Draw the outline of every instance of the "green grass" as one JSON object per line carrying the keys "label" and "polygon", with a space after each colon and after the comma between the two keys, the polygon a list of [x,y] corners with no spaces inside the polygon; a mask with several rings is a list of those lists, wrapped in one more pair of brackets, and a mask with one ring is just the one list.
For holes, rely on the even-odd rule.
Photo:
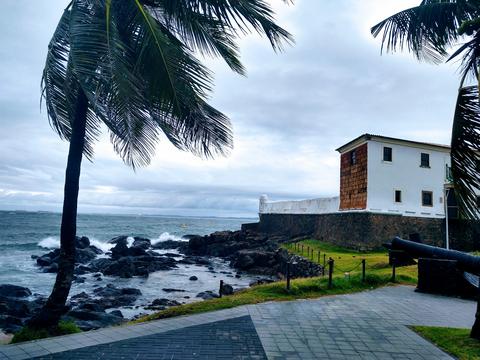
{"label": "green grass", "polygon": [[461,360],[469,360],[480,359],[480,341],[473,339],[469,337],[470,329],[447,328],[437,327],[415,326],[412,329],[428,340],[452,355]]}
{"label": "green grass", "polygon": [[77,333],[82,332],[73,321],[60,321],[57,327],[52,328],[48,329],[33,329],[26,326],[16,333],[12,339],[11,343],[18,343],[28,341],[41,339],[51,337]]}
{"label": "green grass", "polygon": [[[316,240],[306,240],[298,243],[296,247],[293,243],[283,245],[284,248],[293,253],[308,258],[312,261],[323,265],[324,261],[324,254],[327,261],[331,257],[334,261],[334,274],[343,274],[348,271],[351,275],[361,273],[361,263],[362,259],[366,259],[366,273],[378,275],[391,275],[392,271],[391,266],[389,266],[389,260],[387,251],[379,251],[361,252],[336,246]],[[413,284],[417,284],[417,265],[401,267],[396,268],[397,280],[406,283]],[[318,255],[318,251],[320,251],[320,262]],[[302,251],[302,244],[303,246],[303,254]]]}

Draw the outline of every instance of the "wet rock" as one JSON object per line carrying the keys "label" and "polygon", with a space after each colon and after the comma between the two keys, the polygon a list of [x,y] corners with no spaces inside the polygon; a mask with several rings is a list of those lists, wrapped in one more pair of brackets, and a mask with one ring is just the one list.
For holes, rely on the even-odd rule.
{"label": "wet rock", "polygon": [[201,292],[196,295],[196,298],[202,298],[203,300],[207,300],[220,297],[219,296],[219,295],[212,291],[203,291],[205,292]]}
{"label": "wet rock", "polygon": [[75,260],[76,264],[86,264],[90,262],[97,257],[97,253],[92,250],[89,248],[86,248],[82,249],[76,249]]}
{"label": "wet rock", "polygon": [[24,319],[8,315],[0,315],[0,327],[3,331],[3,332],[11,334],[17,332],[21,330],[24,324]]}
{"label": "wet rock", "polygon": [[103,311],[97,311],[99,312],[84,310],[71,310],[62,318],[65,320],[73,320],[76,324],[81,330],[86,331],[102,328],[103,327],[117,325],[123,322],[123,317],[117,316],[111,313],[107,313]]}
{"label": "wet rock", "polygon": [[117,244],[111,249],[111,255],[112,259],[116,260],[122,258],[120,257],[125,257],[129,255],[129,249],[127,245],[127,237],[120,237],[122,238],[117,238],[117,240],[113,243]]}
{"label": "wet rock", "polygon": [[232,295],[234,293],[234,289],[233,288],[230,284],[224,283],[223,282],[222,291],[222,295]]}
{"label": "wet rock", "polygon": [[155,299],[151,304],[146,307],[145,308],[145,309],[152,310],[163,310],[167,307],[178,306],[182,304],[177,301],[164,298],[160,299]]}
{"label": "wet rock", "polygon": [[142,248],[144,250],[148,250],[151,246],[151,241],[148,239],[139,237],[135,237],[133,242],[132,247]]}
{"label": "wet rock", "polygon": [[79,237],[77,236],[75,240],[75,247],[78,249],[85,249],[89,247],[90,245],[90,240],[86,237]]}
{"label": "wet rock", "polygon": [[188,247],[188,243],[189,242],[185,241],[167,240],[165,241],[158,242],[152,245],[153,250],[154,249],[161,250],[173,249],[177,249],[181,252],[185,252],[182,250]]}
{"label": "wet rock", "polygon": [[198,279],[198,277],[196,276],[192,276],[188,279],[191,281],[197,281]]}
{"label": "wet rock", "polygon": [[74,282],[77,283],[85,283],[85,280],[87,280],[83,277],[78,276],[74,276],[73,279]]}
{"label": "wet rock", "polygon": [[76,275],[84,275],[92,272],[92,268],[88,266],[82,265],[80,265],[75,268],[74,273]]}
{"label": "wet rock", "polygon": [[8,297],[23,298],[27,297],[32,295],[31,291],[28,288],[10,284],[4,284],[0,285],[0,296]]}
{"label": "wet rock", "polygon": [[163,288],[162,290],[165,292],[169,293],[172,292],[185,292],[187,291],[182,289],[168,288]]}
{"label": "wet rock", "polygon": [[43,272],[48,273],[57,273],[58,271],[58,263],[53,263],[48,266],[44,267]]}
{"label": "wet rock", "polygon": [[124,317],[121,311],[119,310],[113,310],[115,311],[111,311],[110,314],[117,317],[121,318],[125,318]]}
{"label": "wet rock", "polygon": [[109,284],[104,287],[99,288],[94,290],[94,294],[98,296],[105,297],[114,297],[124,295],[132,295],[139,296],[143,293],[138,289],[132,288],[118,288],[113,285],[114,284]]}

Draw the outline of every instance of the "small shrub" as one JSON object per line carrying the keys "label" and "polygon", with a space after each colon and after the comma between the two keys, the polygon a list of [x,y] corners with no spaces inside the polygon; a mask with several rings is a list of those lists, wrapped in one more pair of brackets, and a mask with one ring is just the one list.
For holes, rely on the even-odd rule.
{"label": "small shrub", "polygon": [[20,331],[16,333],[12,339],[11,343],[18,343],[28,341],[37,340],[50,337],[57,336],[72,334],[81,332],[77,325],[72,321],[60,321],[58,326],[52,328],[44,329],[32,329],[27,326],[23,327]]}

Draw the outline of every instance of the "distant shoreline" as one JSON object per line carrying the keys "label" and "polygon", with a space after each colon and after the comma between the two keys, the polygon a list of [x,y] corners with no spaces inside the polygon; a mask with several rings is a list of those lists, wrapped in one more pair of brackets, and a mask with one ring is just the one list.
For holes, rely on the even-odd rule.
{"label": "distant shoreline", "polygon": [[[78,215],[81,216],[83,215],[88,216],[112,216],[139,217],[148,217],[171,218],[177,218],[200,219],[228,219],[254,221],[258,221],[258,217],[230,216],[219,216],[207,215],[203,216],[199,215],[175,215],[153,214],[145,214],[123,213],[117,213],[85,212],[79,212]],[[4,210],[0,209],[0,213],[8,213],[31,214],[44,214],[61,215],[61,212],[40,210],[35,211],[31,210]]]}

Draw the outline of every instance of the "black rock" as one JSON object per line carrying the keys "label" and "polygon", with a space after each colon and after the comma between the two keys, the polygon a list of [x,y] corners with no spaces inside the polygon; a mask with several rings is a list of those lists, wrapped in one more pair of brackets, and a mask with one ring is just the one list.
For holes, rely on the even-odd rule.
{"label": "black rock", "polygon": [[58,263],[54,262],[49,265],[50,266],[44,267],[43,272],[48,273],[57,273],[58,271]]}
{"label": "black rock", "polygon": [[214,299],[212,298],[217,298],[220,296],[212,291],[203,291],[205,292],[201,292],[196,295],[197,298],[201,298],[205,300]]}
{"label": "black rock", "polygon": [[188,279],[192,281],[197,281],[198,279],[198,277],[196,276],[192,276]]}
{"label": "black rock", "polygon": [[185,241],[167,240],[165,241],[158,242],[152,245],[152,248],[155,249],[165,250],[166,249],[177,249],[181,250],[187,247],[188,247],[188,242]]}
{"label": "black rock", "polygon": [[182,305],[177,301],[163,298],[161,299],[156,299],[152,302],[151,306],[157,307],[162,306],[175,306]]}
{"label": "black rock", "polygon": [[127,237],[122,237],[117,239],[115,243],[116,244],[111,250],[112,255],[111,255],[114,260],[118,259],[122,257],[125,257],[129,255],[129,249],[127,245]]}
{"label": "black rock", "polygon": [[75,247],[78,249],[85,249],[90,246],[90,240],[86,237],[76,237],[75,242]]}
{"label": "black rock", "polygon": [[78,264],[84,264],[88,263],[93,260],[97,257],[97,253],[92,250],[89,248],[77,248],[76,251],[75,258],[75,262]]}
{"label": "black rock", "polygon": [[163,288],[162,290],[165,292],[169,293],[170,292],[185,292],[187,291],[182,289],[168,288]]}
{"label": "black rock", "polygon": [[23,298],[27,297],[32,295],[31,291],[28,288],[15,285],[7,284],[3,284],[1,285],[0,286],[0,296],[8,297]]}
{"label": "black rock", "polygon": [[121,311],[119,310],[113,310],[115,311],[111,311],[110,314],[117,317],[121,318],[125,318],[124,317]]}
{"label": "black rock", "polygon": [[224,283],[223,282],[222,289],[222,295],[232,295],[234,293],[234,289],[233,288],[230,284]]}
{"label": "black rock", "polygon": [[148,239],[139,237],[135,237],[133,242],[132,247],[136,247],[141,248],[144,250],[146,250],[150,248],[151,246],[151,241]]}
{"label": "black rock", "polygon": [[100,249],[92,245],[91,245],[87,248],[92,251],[98,255],[103,254],[103,251]]}
{"label": "black rock", "polygon": [[24,320],[20,318],[8,315],[0,315],[0,328],[6,333],[15,333],[21,330],[24,324]]}

